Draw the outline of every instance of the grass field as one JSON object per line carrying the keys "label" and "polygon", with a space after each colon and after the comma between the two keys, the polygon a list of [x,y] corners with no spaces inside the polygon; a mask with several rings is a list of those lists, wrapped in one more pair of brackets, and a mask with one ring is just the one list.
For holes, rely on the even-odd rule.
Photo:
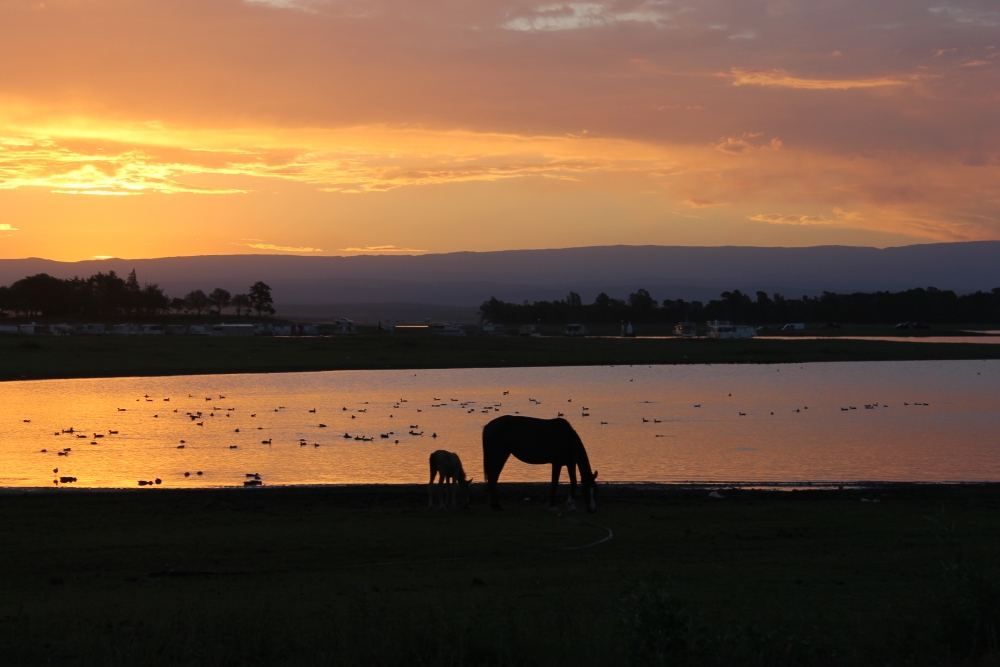
{"label": "grass field", "polygon": [[1000,345],[953,343],[924,343],[838,339],[822,340],[773,340],[641,339],[489,336],[447,337],[420,335],[376,336],[374,335],[316,338],[225,338],[182,336],[84,336],[62,337],[0,336],[0,380],[54,378],[304,371],[353,369],[597,365],[602,364],[771,363],[939,359],[1000,359]]}
{"label": "grass field", "polygon": [[[998,561],[1000,537],[1000,489],[993,486],[890,486],[859,491],[722,491],[723,498],[710,498],[708,489],[602,487],[598,514],[548,512],[540,485],[502,485],[505,512],[490,512],[479,494],[470,510],[428,510],[424,487],[263,488],[234,490],[4,493],[0,498],[0,640],[4,664],[113,665],[663,665],[997,664],[1000,623]],[[614,531],[610,542],[579,550],[545,551],[594,542],[607,534],[603,528],[569,520],[591,521]]]}

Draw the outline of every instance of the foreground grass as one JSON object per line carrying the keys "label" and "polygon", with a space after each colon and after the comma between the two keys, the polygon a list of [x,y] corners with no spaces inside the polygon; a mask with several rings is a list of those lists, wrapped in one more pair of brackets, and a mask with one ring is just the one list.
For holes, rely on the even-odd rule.
{"label": "foreground grass", "polygon": [[588,338],[584,339],[508,337],[366,336],[318,338],[236,338],[147,336],[56,337],[0,336],[0,380],[56,378],[334,370],[355,369],[597,365],[601,364],[768,363],[943,359],[1000,359],[1000,345],[846,340],[709,340]]}
{"label": "foreground grass", "polygon": [[586,550],[538,551],[587,544],[606,535],[603,529],[553,516],[540,501],[542,486],[505,486],[506,511],[494,514],[480,501],[467,511],[428,510],[422,487],[27,493],[0,495],[0,640],[6,664],[142,665],[582,665],[995,664],[1000,616],[1000,585],[995,568],[1000,549],[1000,489],[989,487],[887,487],[874,491],[723,491],[724,499],[709,498],[707,490],[603,488],[600,514],[570,516],[612,528],[614,540]]}

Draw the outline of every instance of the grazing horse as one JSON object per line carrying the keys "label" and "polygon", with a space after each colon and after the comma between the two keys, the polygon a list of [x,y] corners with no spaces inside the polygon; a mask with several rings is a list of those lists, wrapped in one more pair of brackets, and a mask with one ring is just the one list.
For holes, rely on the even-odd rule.
{"label": "grazing horse", "polygon": [[[451,505],[456,505],[457,496],[461,496],[462,506],[468,508],[469,500],[468,488],[473,478],[467,478],[459,457],[456,453],[441,450],[437,450],[430,455],[429,507],[433,507],[435,475],[439,475],[439,492],[442,508],[450,495]],[[447,489],[444,488],[447,482]]]}
{"label": "grazing horse", "polygon": [[550,506],[555,506],[559,476],[563,465],[567,468],[570,479],[570,496],[567,504],[572,506],[576,488],[576,467],[580,470],[581,483],[588,511],[596,512],[596,486],[597,470],[591,472],[590,462],[583,444],[579,436],[566,420],[561,418],[546,420],[529,417],[506,415],[493,420],[484,427],[483,434],[484,467],[492,509],[501,510],[496,489],[499,476],[511,453],[518,459],[529,464],[552,464],[552,476]]}

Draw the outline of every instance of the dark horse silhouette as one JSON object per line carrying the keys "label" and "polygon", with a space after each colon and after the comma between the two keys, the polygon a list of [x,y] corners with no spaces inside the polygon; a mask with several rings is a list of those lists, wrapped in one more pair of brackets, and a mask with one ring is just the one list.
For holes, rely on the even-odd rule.
{"label": "dark horse silhouette", "polygon": [[550,505],[555,506],[559,476],[563,465],[567,468],[570,479],[570,505],[575,494],[576,486],[576,467],[580,470],[581,483],[588,510],[592,512],[596,511],[596,470],[592,472],[587,454],[581,439],[567,421],[561,418],[546,420],[529,417],[505,415],[492,420],[483,428],[483,443],[484,467],[492,509],[501,510],[496,489],[499,476],[510,455],[528,464],[552,464],[552,476]]}

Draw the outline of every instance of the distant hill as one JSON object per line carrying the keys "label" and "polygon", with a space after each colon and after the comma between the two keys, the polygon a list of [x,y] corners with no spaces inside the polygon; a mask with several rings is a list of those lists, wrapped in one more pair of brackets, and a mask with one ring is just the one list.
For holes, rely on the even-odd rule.
{"label": "distant hill", "polygon": [[779,292],[787,296],[815,295],[825,291],[847,292],[906,289],[931,286],[963,293],[1000,287],[1000,241],[916,245],[883,249],[841,246],[822,246],[802,248],[641,246],[616,246],[392,256],[315,257],[280,255],[233,255],[93,260],[69,263],[34,258],[0,260],[0,284],[7,285],[23,276],[43,272],[63,278],[113,270],[123,275],[134,268],[141,282],[157,282],[173,297],[195,289],[225,288],[234,293],[245,291],[251,283],[259,279],[271,284],[279,313],[283,304],[296,304],[295,309],[330,304],[426,304],[473,307],[492,296],[514,302],[563,298],[572,289],[590,303],[600,291],[621,299],[642,286],[656,299],[710,300],[726,290]]}

